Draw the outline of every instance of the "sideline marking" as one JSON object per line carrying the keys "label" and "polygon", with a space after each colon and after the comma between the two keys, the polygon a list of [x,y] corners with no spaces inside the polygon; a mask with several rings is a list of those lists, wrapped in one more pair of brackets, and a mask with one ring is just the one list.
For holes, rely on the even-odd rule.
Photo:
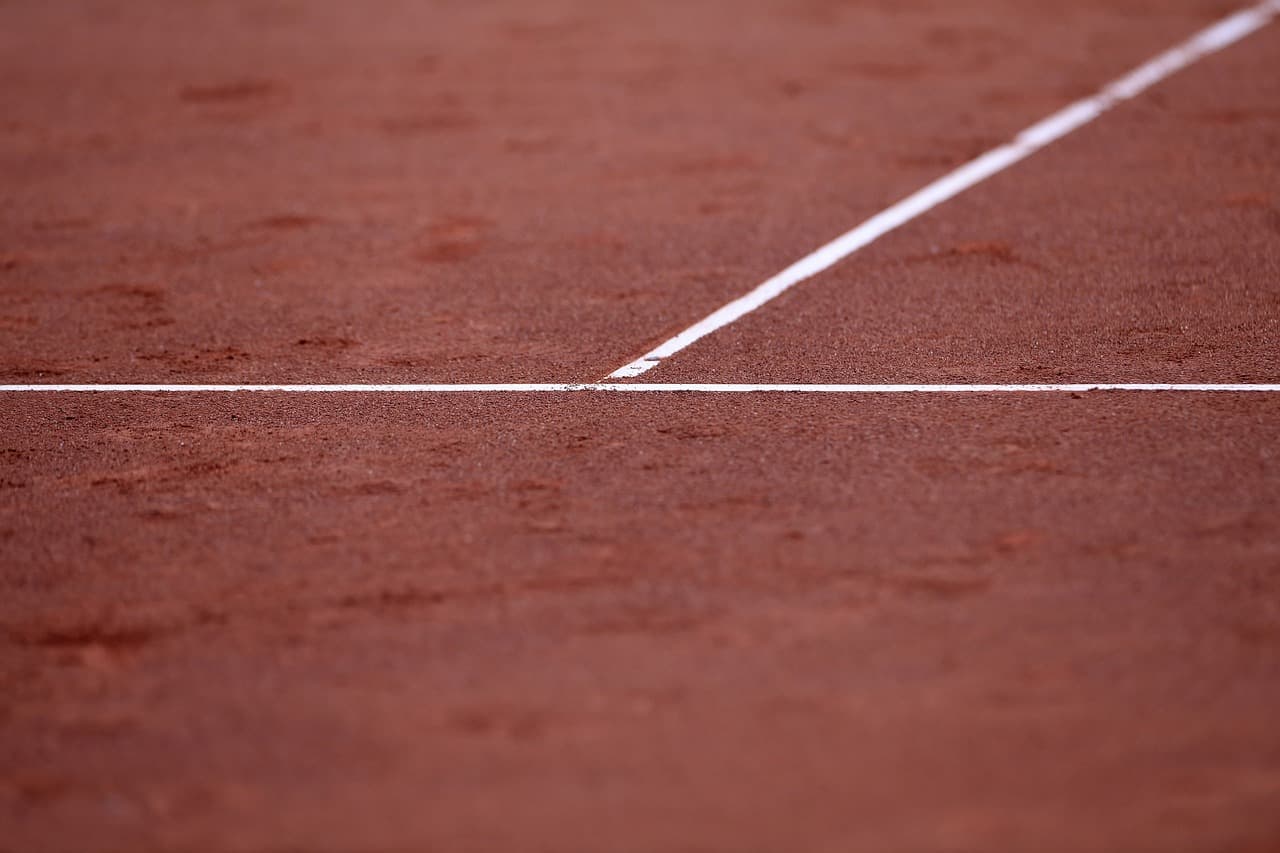
{"label": "sideline marking", "polygon": [[669,384],[653,383],[539,383],[525,384],[499,383],[492,384],[70,384],[0,385],[0,393],[44,392],[49,393],[230,393],[253,392],[316,393],[464,393],[668,392],[731,393],[903,394],[1115,392],[1246,392],[1280,393],[1280,384],[1237,383],[1232,384],[1125,383],[1024,384],[732,384],[698,383]]}
{"label": "sideline marking", "polygon": [[999,146],[932,183],[798,261],[743,296],[731,302],[644,355],[609,374],[612,379],[637,377],[704,337],[758,309],[793,286],[825,270],[884,235],[1098,118],[1117,104],[1133,98],[1183,68],[1242,39],[1268,24],[1280,11],[1280,0],[1269,0],[1239,12],[1202,31],[1101,89],[1097,94],[1074,103],[1020,133],[1013,142]]}

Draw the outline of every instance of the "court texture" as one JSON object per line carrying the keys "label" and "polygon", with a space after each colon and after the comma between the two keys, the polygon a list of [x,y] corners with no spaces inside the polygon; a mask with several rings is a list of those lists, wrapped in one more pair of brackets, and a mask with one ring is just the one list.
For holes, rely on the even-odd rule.
{"label": "court texture", "polygon": [[0,851],[566,851],[1273,851],[1280,841],[1280,0],[649,0],[0,0]]}

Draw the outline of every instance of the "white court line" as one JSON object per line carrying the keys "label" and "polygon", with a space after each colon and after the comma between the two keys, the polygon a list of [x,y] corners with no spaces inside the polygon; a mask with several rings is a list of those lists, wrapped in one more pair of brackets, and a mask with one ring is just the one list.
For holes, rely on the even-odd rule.
{"label": "white court line", "polygon": [[1244,383],[1205,384],[1169,383],[979,384],[832,384],[600,383],[572,384],[560,383],[498,384],[52,384],[0,385],[0,393],[162,393],[166,394],[263,392],[364,394],[369,393],[426,394],[467,393],[566,393],[589,392],[622,393],[688,392],[722,394],[763,393],[856,394],[954,394],[1136,392],[1280,393],[1280,384]]}
{"label": "white court line", "polygon": [[1087,124],[1121,102],[1132,98],[1179,70],[1234,43],[1263,27],[1280,12],[1280,0],[1267,0],[1249,9],[1236,13],[1165,52],[1089,97],[1074,103],[1020,133],[1013,142],[997,147],[915,193],[786,268],[747,294],[731,302],[639,358],[612,372],[608,378],[637,377],[700,339],[758,309],[793,286],[825,270],[884,235]]}

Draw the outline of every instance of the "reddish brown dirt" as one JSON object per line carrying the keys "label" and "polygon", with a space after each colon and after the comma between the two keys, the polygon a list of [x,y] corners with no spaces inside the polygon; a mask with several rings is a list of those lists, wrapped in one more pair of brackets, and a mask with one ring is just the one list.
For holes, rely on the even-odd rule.
{"label": "reddish brown dirt", "polygon": [[600,377],[832,237],[965,160],[1186,36],[1224,12],[1218,0],[1063,3],[991,0],[938,3],[735,0],[472,2],[82,2],[0,6],[0,76],[6,81],[0,139],[0,380],[580,381]]}
{"label": "reddish brown dirt", "polygon": [[[1126,395],[891,398],[669,395],[0,396],[0,851],[992,851],[1271,851],[1280,840],[1280,395]],[[112,2],[0,3],[0,381],[573,380],[597,378],[903,194],[1225,13],[1221,2],[660,2]],[[913,225],[650,374],[657,380],[1276,379],[1276,33],[1262,33]]]}
{"label": "reddish brown dirt", "polygon": [[858,399],[566,396],[554,397],[5,398],[3,679],[0,800],[8,848],[16,850],[526,850],[948,849],[1262,850],[1279,839],[1280,539],[1279,401],[1268,396]]}
{"label": "reddish brown dirt", "polygon": [[1186,73],[866,249],[858,255],[645,375],[651,381],[1010,382],[1048,381],[1273,382],[1280,376],[1280,143],[1280,28],[1272,27]]}

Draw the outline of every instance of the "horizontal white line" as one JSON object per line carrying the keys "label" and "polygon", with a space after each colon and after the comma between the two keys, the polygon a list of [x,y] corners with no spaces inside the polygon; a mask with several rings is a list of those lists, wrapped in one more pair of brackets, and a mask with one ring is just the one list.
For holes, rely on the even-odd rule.
{"label": "horizontal white line", "polygon": [[1280,0],[1268,0],[1220,21],[1108,85],[1093,96],[1077,101],[1020,133],[1013,141],[991,150],[932,183],[787,267],[781,272],[635,360],[615,370],[608,378],[618,379],[638,376],[699,340],[765,305],[797,284],[829,268],[888,233],[1015,164],[1097,118],[1117,104],[1134,97],[1183,68],[1242,39],[1267,24],[1280,10]]}
{"label": "horizontal white line", "polygon": [[60,384],[0,385],[0,393],[179,393],[241,393],[252,392],[365,394],[370,393],[416,394],[481,393],[565,393],[588,392],[625,393],[678,393],[685,392],[727,394],[754,393],[863,394],[1079,393],[1109,391],[1114,392],[1215,392],[1280,393],[1280,384],[1250,383],[1194,384],[1168,383],[972,384],[834,384],[598,383],[576,384],[554,383],[528,384],[499,383],[487,384]]}

